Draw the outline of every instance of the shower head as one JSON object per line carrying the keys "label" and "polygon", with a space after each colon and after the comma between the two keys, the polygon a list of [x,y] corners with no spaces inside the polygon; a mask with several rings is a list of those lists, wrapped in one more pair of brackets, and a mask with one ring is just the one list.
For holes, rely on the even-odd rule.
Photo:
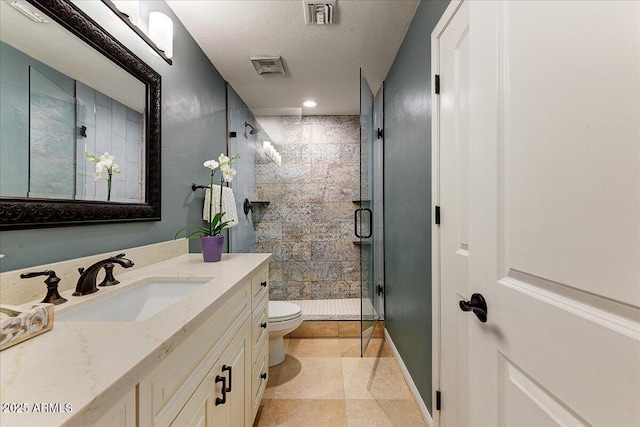
{"label": "shower head", "polygon": [[258,128],[254,128],[252,125],[247,122],[245,122],[245,137],[246,135],[246,128],[248,127],[251,129],[249,133],[250,135],[254,135],[258,133],[259,131],[259,129]]}

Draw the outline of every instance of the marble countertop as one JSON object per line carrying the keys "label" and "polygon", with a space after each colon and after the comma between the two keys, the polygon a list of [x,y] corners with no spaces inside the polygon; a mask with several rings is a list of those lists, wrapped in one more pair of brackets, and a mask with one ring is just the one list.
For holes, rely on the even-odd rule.
{"label": "marble countertop", "polygon": [[[221,263],[203,263],[201,254],[187,254],[129,272],[121,269],[115,276],[122,283],[111,288],[101,288],[100,292],[85,297],[71,297],[72,290],[61,294],[70,301],[59,308],[81,303],[95,297],[99,297],[145,278],[162,276],[183,278],[214,277],[210,281],[163,311],[142,322],[55,322],[53,330],[0,352],[0,392],[2,407],[0,422],[1,426],[25,426],[90,425],[114,405],[163,359],[210,316],[226,299],[229,290],[271,258],[271,254],[224,254]],[[54,408],[54,412],[34,412],[43,408]],[[15,412],[22,407],[29,412]]]}

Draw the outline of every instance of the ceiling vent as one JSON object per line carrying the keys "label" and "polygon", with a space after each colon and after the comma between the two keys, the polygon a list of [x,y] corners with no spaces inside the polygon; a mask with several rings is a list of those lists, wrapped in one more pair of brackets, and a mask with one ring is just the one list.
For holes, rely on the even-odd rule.
{"label": "ceiling vent", "polygon": [[254,56],[250,58],[250,59],[256,71],[259,75],[266,74],[286,74],[283,66],[282,61],[280,56]]}
{"label": "ceiling vent", "polygon": [[305,19],[306,24],[311,25],[316,25],[333,24],[336,10],[336,0],[303,0]]}

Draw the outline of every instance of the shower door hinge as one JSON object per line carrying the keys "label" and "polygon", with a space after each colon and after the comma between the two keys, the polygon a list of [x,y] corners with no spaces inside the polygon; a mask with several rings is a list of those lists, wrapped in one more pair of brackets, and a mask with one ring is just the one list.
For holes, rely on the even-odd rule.
{"label": "shower door hinge", "polygon": [[379,128],[377,128],[377,139],[382,139],[384,136],[384,130]]}
{"label": "shower door hinge", "polygon": [[436,225],[440,225],[441,220],[440,215],[440,206],[435,206],[435,223]]}
{"label": "shower door hinge", "polygon": [[441,410],[441,393],[438,389],[436,392],[436,410]]}
{"label": "shower door hinge", "polygon": [[437,74],[435,75],[434,88],[435,94],[440,94],[440,78],[439,74]]}
{"label": "shower door hinge", "polygon": [[380,296],[384,294],[384,289],[382,285],[380,284],[378,285],[377,286],[377,294]]}

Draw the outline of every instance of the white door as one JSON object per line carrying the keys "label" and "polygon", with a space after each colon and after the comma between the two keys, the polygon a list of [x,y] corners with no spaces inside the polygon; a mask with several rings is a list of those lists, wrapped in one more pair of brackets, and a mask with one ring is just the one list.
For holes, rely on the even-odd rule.
{"label": "white door", "polygon": [[[577,425],[640,426],[640,2],[609,1],[529,2],[482,2],[469,3],[469,104],[468,293],[480,293],[487,299],[488,321],[482,324],[473,314],[460,311],[467,323],[457,332],[468,333],[469,425]],[[442,241],[447,240],[444,224],[460,211],[444,205],[444,192],[453,190],[442,186]],[[447,425],[447,391],[443,382],[442,424]],[[447,265],[442,262],[442,297],[453,284],[445,282]],[[439,177],[460,172],[445,170],[443,163]],[[444,92],[448,76],[441,72],[441,86]],[[450,361],[441,357],[441,373]],[[440,149],[450,142],[440,139]]]}
{"label": "white door", "polygon": [[440,386],[446,403],[440,413],[434,413],[437,423],[439,414],[442,425],[461,426],[468,424],[468,317],[461,314],[457,302],[467,298],[471,291],[468,272],[469,255],[474,251],[469,245],[468,225],[469,217],[469,120],[469,2],[463,2],[438,38],[433,50],[438,57],[434,64],[439,64],[439,70],[434,71],[441,76],[440,95],[434,98],[439,104],[440,121],[434,128],[438,129],[441,144],[434,154],[434,171],[439,166],[442,171],[439,182],[432,192],[439,201],[445,220],[433,230],[436,237],[434,253],[439,254],[440,260],[434,260],[434,274],[438,276],[438,264],[440,279],[444,285],[439,298],[435,293],[433,300],[440,301],[440,331],[435,331],[434,336],[442,336],[439,354],[434,355],[434,362],[441,358]]}

